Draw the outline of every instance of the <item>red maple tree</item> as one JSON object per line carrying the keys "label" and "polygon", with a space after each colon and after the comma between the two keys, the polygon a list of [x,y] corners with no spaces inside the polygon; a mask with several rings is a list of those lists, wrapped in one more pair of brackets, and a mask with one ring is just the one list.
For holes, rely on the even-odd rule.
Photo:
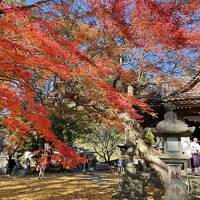
{"label": "red maple tree", "polygon": [[[0,8],[1,12],[0,23],[0,79],[1,83],[0,88],[0,110],[4,116],[3,122],[9,129],[20,133],[25,139],[27,134],[34,130],[42,134],[46,140],[53,142],[55,146],[68,160],[69,165],[73,166],[80,162],[85,162],[73,150],[57,139],[51,129],[51,124],[47,117],[47,113],[44,107],[36,102],[37,92],[32,83],[35,75],[39,77],[42,85],[50,77],[54,75],[58,76],[61,80],[65,81],[78,79],[83,85],[85,98],[91,103],[103,105],[104,115],[101,116],[117,123],[121,122],[118,114],[123,112],[127,113],[135,120],[143,120],[133,107],[135,105],[145,112],[151,111],[146,104],[134,97],[129,96],[125,93],[119,92],[117,88],[107,83],[107,79],[114,76],[119,78],[134,85],[136,79],[136,75],[125,69],[119,63],[113,62],[113,58],[108,55],[94,59],[85,52],[80,50],[85,41],[87,44],[89,36],[76,39],[72,39],[66,38],[62,32],[66,27],[66,23],[58,13],[68,12],[68,14],[74,16],[68,20],[73,24],[86,26],[97,32],[101,32],[112,38],[113,42],[117,38],[121,38],[128,43],[128,48],[143,48],[147,50],[152,49],[158,51],[162,48],[166,48],[177,49],[189,47],[199,46],[199,30],[190,31],[185,25],[192,21],[188,17],[198,9],[198,0],[187,3],[176,3],[174,2],[164,3],[153,1],[122,1],[117,0],[109,1],[104,1],[88,0],[86,2],[89,9],[81,15],[72,9],[70,11],[70,3],[64,1],[53,4],[51,8],[51,12],[46,12],[35,14],[31,11],[32,6],[22,7],[11,7],[1,1]],[[99,35],[94,44],[103,51],[112,48],[99,45]],[[93,17],[98,25],[91,24],[88,19],[85,24],[83,19],[88,16]],[[74,95],[73,99],[78,99]]]}

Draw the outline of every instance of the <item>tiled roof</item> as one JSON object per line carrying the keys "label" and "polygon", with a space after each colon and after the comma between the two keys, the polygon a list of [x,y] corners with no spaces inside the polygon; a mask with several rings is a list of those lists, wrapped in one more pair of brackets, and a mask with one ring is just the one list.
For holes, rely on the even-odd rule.
{"label": "tiled roof", "polygon": [[174,91],[166,97],[165,101],[170,101],[176,104],[184,106],[188,105],[186,106],[195,105],[199,105],[200,107],[200,70],[198,70],[198,71],[192,79],[186,84],[181,88]]}
{"label": "tiled roof", "polygon": [[199,84],[200,80],[200,68],[194,75],[190,81],[182,87],[181,88],[176,90],[172,92],[169,96],[173,96],[178,94],[178,95],[183,93],[196,90],[198,88],[200,87],[197,87],[196,89],[197,84],[198,85],[200,86]]}
{"label": "tiled roof", "polygon": [[[194,99],[199,98],[200,100],[200,88],[199,91],[191,91],[183,93],[177,94],[172,96],[168,96],[167,99],[170,100],[182,100],[187,99],[185,100],[190,99]],[[200,87],[200,84],[199,85]]]}

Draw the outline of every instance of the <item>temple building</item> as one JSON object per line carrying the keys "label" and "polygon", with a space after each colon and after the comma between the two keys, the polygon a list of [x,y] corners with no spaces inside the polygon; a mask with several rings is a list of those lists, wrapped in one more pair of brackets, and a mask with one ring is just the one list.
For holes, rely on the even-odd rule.
{"label": "temple building", "polygon": [[197,137],[199,141],[200,139],[200,72],[198,72],[192,79],[192,80],[187,83],[181,88],[174,91],[165,98],[164,99],[164,103],[170,103],[174,105],[175,105],[178,118],[179,119],[184,121],[190,126],[195,126],[196,128],[192,136]]}

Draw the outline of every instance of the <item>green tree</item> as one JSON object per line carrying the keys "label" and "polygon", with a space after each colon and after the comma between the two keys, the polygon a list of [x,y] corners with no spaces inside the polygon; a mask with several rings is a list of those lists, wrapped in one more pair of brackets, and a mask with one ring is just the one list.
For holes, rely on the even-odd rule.
{"label": "green tree", "polygon": [[58,115],[52,115],[50,118],[52,122],[52,129],[60,140],[72,147],[75,141],[84,137],[91,131],[91,129],[89,125],[89,121],[83,116],[67,116],[63,117]]}
{"label": "green tree", "polygon": [[122,140],[122,136],[118,129],[114,129],[103,127],[100,128],[98,128],[90,134],[88,135],[87,140],[88,143],[91,144],[95,152],[100,158],[101,159],[107,163],[111,163],[110,162],[112,158],[116,153],[117,146],[120,142]]}

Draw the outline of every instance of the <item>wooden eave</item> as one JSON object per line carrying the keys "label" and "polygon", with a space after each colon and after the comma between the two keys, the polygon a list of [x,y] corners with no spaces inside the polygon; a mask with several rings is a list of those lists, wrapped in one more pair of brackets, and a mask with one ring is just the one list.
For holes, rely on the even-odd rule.
{"label": "wooden eave", "polygon": [[169,95],[168,97],[179,95],[183,93],[185,93],[192,89],[192,88],[200,82],[200,69],[199,69],[192,78],[189,82],[179,89],[178,89],[174,91],[170,94]]}
{"label": "wooden eave", "polygon": [[[164,102],[171,102],[176,105],[177,109],[194,108],[194,107],[199,108],[200,108],[200,71],[199,69],[197,73],[195,73],[195,74],[191,80],[181,88],[172,92],[172,93],[167,96],[164,100]],[[198,88],[195,90],[193,90],[196,85],[197,87],[199,83],[199,88]]]}

